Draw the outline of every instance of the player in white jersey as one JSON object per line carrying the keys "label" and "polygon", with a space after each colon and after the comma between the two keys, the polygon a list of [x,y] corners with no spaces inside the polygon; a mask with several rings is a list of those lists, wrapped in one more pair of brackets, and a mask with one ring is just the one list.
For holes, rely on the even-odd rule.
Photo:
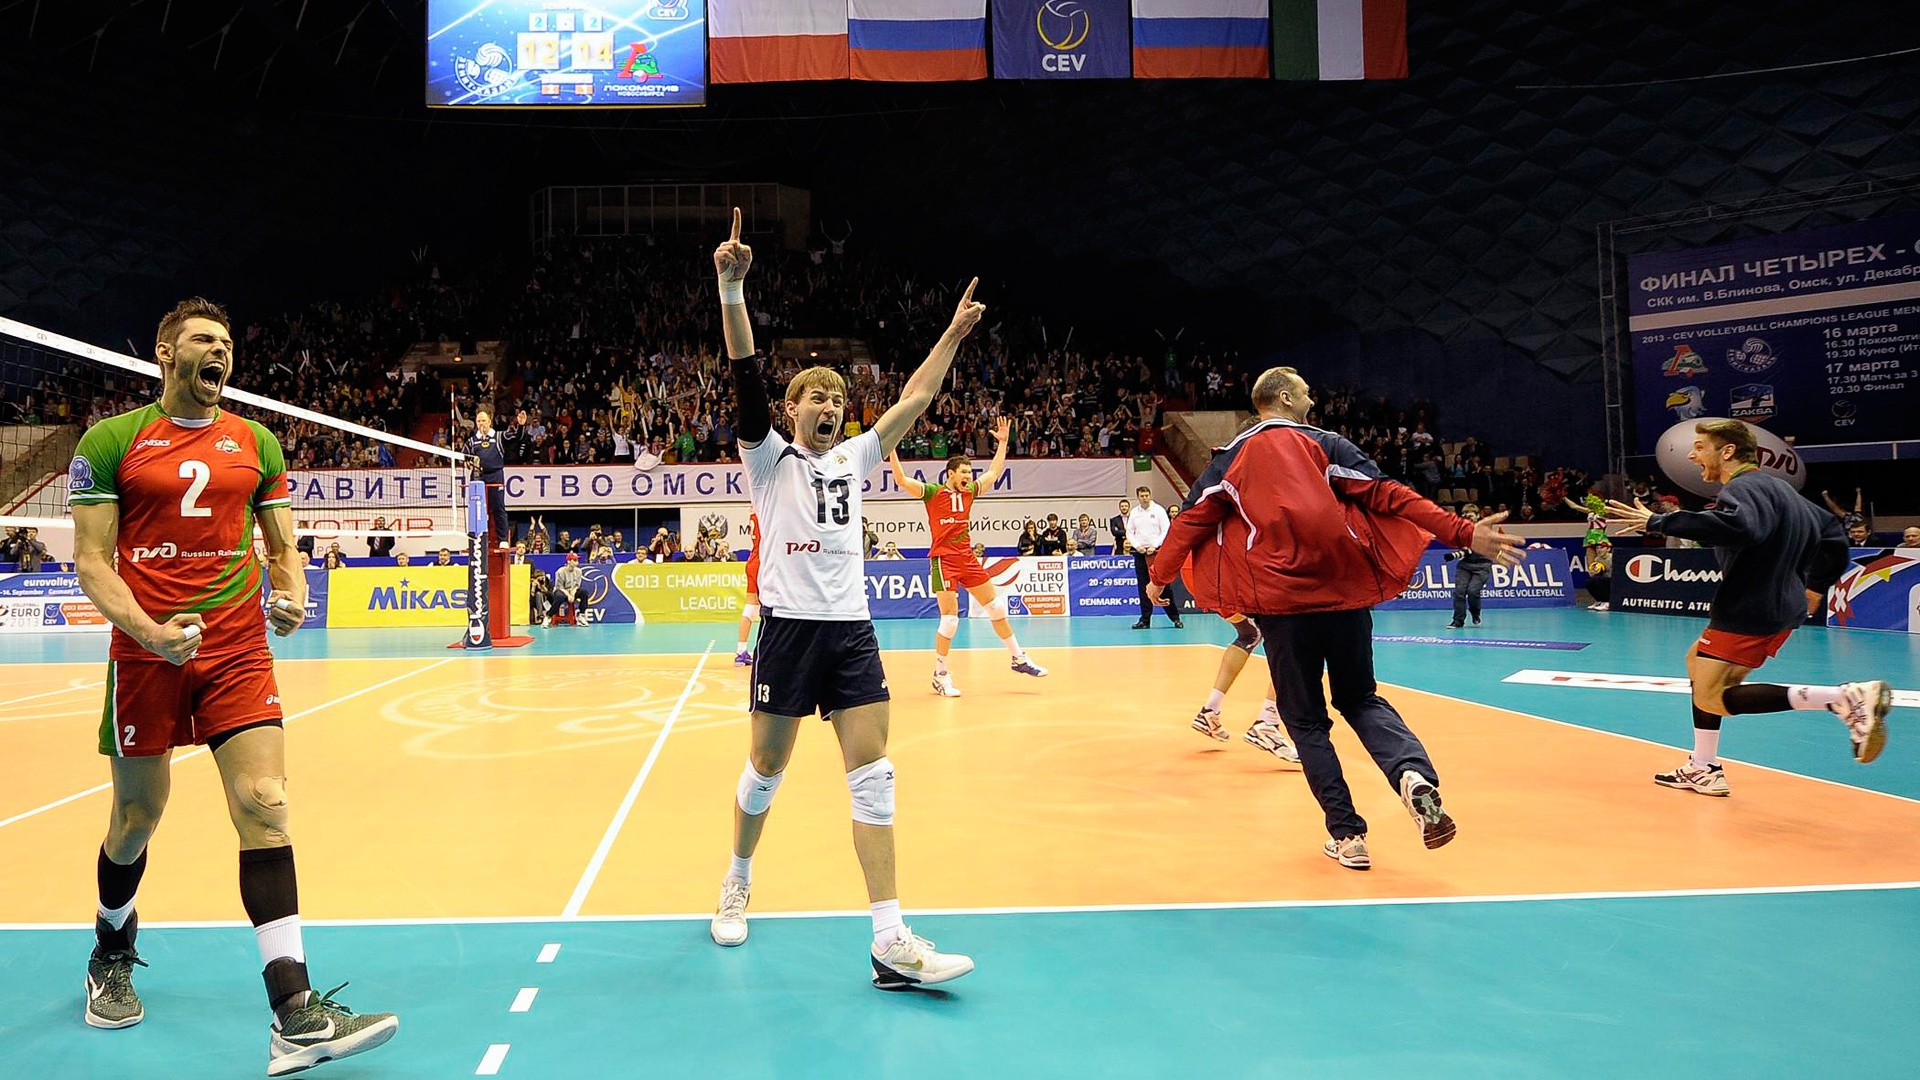
{"label": "player in white jersey", "polygon": [[714,252],[725,339],[740,399],[737,435],[762,533],[759,591],[763,622],[752,674],[751,754],[737,788],[732,862],[709,933],[724,947],[745,943],[752,858],[803,720],[816,712],[834,725],[851,794],[854,842],[870,898],[874,931],[870,955],[874,986],[892,990],[943,983],[974,970],[970,957],[939,952],[904,925],[894,880],[894,768],[886,755],[890,697],[866,600],[860,494],[865,480],[934,400],[962,340],[985,312],[969,284],[949,327],[904,387],[902,397],[864,435],[839,443],[846,405],[845,380],[827,367],[808,368],[790,381],[783,405],[794,438],[773,431],[763,376],[756,359],[742,283],[751,264],[751,249],[740,241],[740,213],[735,210],[731,237]]}

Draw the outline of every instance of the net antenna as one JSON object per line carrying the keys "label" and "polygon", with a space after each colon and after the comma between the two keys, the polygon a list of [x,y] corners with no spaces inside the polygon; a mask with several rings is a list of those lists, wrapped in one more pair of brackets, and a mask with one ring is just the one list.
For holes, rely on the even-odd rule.
{"label": "net antenna", "polygon": [[[228,385],[221,396],[235,411],[264,425],[280,439],[288,460],[296,535],[316,539],[316,561],[335,542],[347,557],[368,555],[372,537],[393,537],[396,550],[424,556],[444,546],[458,554],[465,546],[466,455],[456,450],[410,439]],[[8,529],[41,528],[51,562],[71,561],[71,516],[66,505],[65,474],[82,432],[95,421],[159,399],[162,373],[156,364],[0,316],[0,524]],[[303,466],[303,445],[346,450],[353,462],[343,467]],[[375,464],[383,449],[393,465]]]}

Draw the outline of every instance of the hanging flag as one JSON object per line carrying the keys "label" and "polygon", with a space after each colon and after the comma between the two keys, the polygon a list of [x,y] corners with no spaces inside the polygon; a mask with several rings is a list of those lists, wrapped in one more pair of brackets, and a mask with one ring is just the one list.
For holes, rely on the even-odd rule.
{"label": "hanging flag", "polygon": [[1269,0],[1132,0],[1134,77],[1140,78],[1267,78],[1269,74]]}
{"label": "hanging flag", "polygon": [[1408,77],[1407,0],[1272,0],[1273,76],[1278,79],[1308,80],[1402,79]]}
{"label": "hanging flag", "polygon": [[875,81],[957,81],[987,78],[986,27],[986,0],[846,0],[852,78]]}
{"label": "hanging flag", "polygon": [[1131,75],[1130,29],[1127,0],[993,0],[993,76],[1003,79],[1055,79],[1126,78]]}
{"label": "hanging flag", "polygon": [[847,0],[708,0],[710,80],[713,84],[845,79],[850,75]]}

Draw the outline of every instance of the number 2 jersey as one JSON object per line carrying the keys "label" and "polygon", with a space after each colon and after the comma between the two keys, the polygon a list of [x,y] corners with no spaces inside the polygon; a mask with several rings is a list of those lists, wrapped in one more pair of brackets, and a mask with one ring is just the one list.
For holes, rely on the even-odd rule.
{"label": "number 2 jersey", "polygon": [[[283,452],[275,436],[260,425],[222,410],[209,420],[184,420],[169,417],[155,404],[100,421],[84,432],[69,470],[68,505],[115,503],[119,507],[117,570],[148,617],[163,622],[178,613],[199,613],[205,621],[200,658],[266,649],[266,629],[261,598],[262,568],[252,548],[256,511],[291,504]],[[158,659],[116,626],[109,655],[116,660]]]}
{"label": "number 2 jersey", "polygon": [[818,454],[790,442],[772,429],[758,445],[742,449],[754,510],[761,526],[759,598],[770,613],[785,618],[831,621],[863,621],[870,618],[865,582],[861,496],[865,479],[883,459],[877,434],[870,431]]}

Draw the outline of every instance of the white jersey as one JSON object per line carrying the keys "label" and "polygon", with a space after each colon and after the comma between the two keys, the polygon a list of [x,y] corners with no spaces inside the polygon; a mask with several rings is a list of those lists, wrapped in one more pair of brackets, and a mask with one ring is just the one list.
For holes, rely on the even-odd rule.
{"label": "white jersey", "polygon": [[761,526],[759,598],[769,611],[779,617],[828,621],[863,621],[870,618],[865,581],[861,500],[865,479],[884,459],[877,434],[871,430],[820,454],[792,444],[777,431],[770,431],[762,443],[742,450],[754,508]]}

